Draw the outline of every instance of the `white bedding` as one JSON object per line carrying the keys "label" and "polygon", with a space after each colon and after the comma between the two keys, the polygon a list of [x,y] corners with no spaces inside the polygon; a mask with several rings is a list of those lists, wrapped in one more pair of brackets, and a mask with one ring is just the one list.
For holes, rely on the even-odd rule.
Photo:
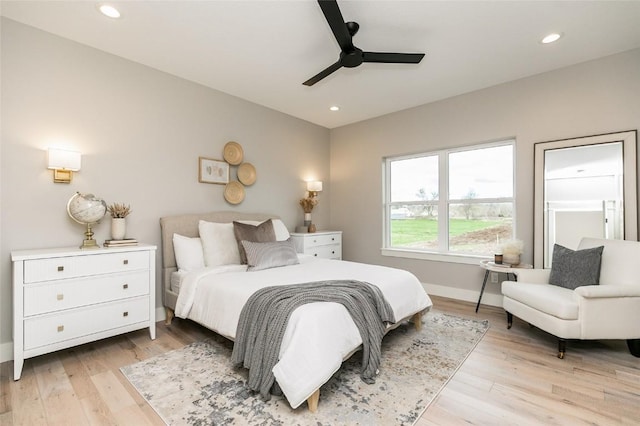
{"label": "white bedding", "polygon": [[[246,265],[229,265],[204,269],[188,273],[181,281],[180,291],[175,310],[177,316],[195,321],[224,336],[234,339],[238,320],[243,306],[254,291],[266,286],[291,284],[333,279],[354,279],[368,282],[379,287],[392,308],[396,319],[401,320],[431,307],[432,302],[415,276],[407,271],[380,266],[343,261],[301,257],[301,264],[258,271],[246,272]],[[294,311],[290,318],[282,343],[278,362],[272,371],[290,405],[295,409],[338,370],[344,358],[362,343],[358,330],[346,309],[341,304],[321,302],[303,305]]]}

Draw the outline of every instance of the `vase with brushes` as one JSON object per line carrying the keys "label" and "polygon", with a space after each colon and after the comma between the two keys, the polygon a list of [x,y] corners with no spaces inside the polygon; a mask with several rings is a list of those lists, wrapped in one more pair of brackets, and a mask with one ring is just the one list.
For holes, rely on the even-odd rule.
{"label": "vase with brushes", "polygon": [[302,208],[304,212],[304,226],[308,232],[315,232],[316,228],[311,219],[311,213],[315,205],[317,205],[318,201],[316,197],[307,197],[300,200],[299,203]]}
{"label": "vase with brushes", "polygon": [[111,238],[114,240],[124,240],[126,233],[126,218],[131,212],[130,206],[123,203],[113,203],[107,207],[108,211],[112,217],[111,226]]}

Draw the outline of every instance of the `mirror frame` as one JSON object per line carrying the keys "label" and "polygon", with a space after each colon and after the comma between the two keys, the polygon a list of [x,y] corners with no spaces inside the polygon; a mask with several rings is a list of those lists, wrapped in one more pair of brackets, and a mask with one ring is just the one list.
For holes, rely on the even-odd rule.
{"label": "mirror frame", "polygon": [[544,268],[544,248],[546,244],[546,237],[544,233],[545,226],[544,203],[544,189],[545,151],[550,150],[600,144],[612,142],[623,142],[623,191],[624,239],[637,241],[638,237],[637,170],[637,150],[636,146],[637,136],[637,130],[582,137],[535,143],[534,148],[534,268]]}

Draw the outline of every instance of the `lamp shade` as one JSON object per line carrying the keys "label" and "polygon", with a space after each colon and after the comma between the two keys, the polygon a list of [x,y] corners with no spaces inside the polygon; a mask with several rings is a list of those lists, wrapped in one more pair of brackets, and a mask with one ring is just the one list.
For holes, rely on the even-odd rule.
{"label": "lamp shade", "polygon": [[48,148],[48,169],[61,169],[73,171],[78,171],[81,167],[81,152],[52,148]]}
{"label": "lamp shade", "polygon": [[307,189],[308,191],[317,192],[321,192],[322,190],[323,185],[322,181],[308,181],[307,184]]}

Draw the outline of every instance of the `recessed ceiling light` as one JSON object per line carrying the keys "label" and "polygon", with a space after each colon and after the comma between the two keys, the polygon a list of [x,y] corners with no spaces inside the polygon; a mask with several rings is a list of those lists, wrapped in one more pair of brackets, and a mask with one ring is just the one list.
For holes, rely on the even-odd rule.
{"label": "recessed ceiling light", "polygon": [[543,38],[541,41],[543,44],[547,44],[552,43],[560,39],[562,35],[561,33],[551,33]]}
{"label": "recessed ceiling light", "polygon": [[335,106],[331,106],[329,109],[332,111],[339,111],[340,108],[339,107],[334,105]]}
{"label": "recessed ceiling light", "polygon": [[120,17],[121,15],[119,11],[114,7],[110,5],[104,4],[99,6],[99,9],[101,13],[108,17],[116,19]]}

